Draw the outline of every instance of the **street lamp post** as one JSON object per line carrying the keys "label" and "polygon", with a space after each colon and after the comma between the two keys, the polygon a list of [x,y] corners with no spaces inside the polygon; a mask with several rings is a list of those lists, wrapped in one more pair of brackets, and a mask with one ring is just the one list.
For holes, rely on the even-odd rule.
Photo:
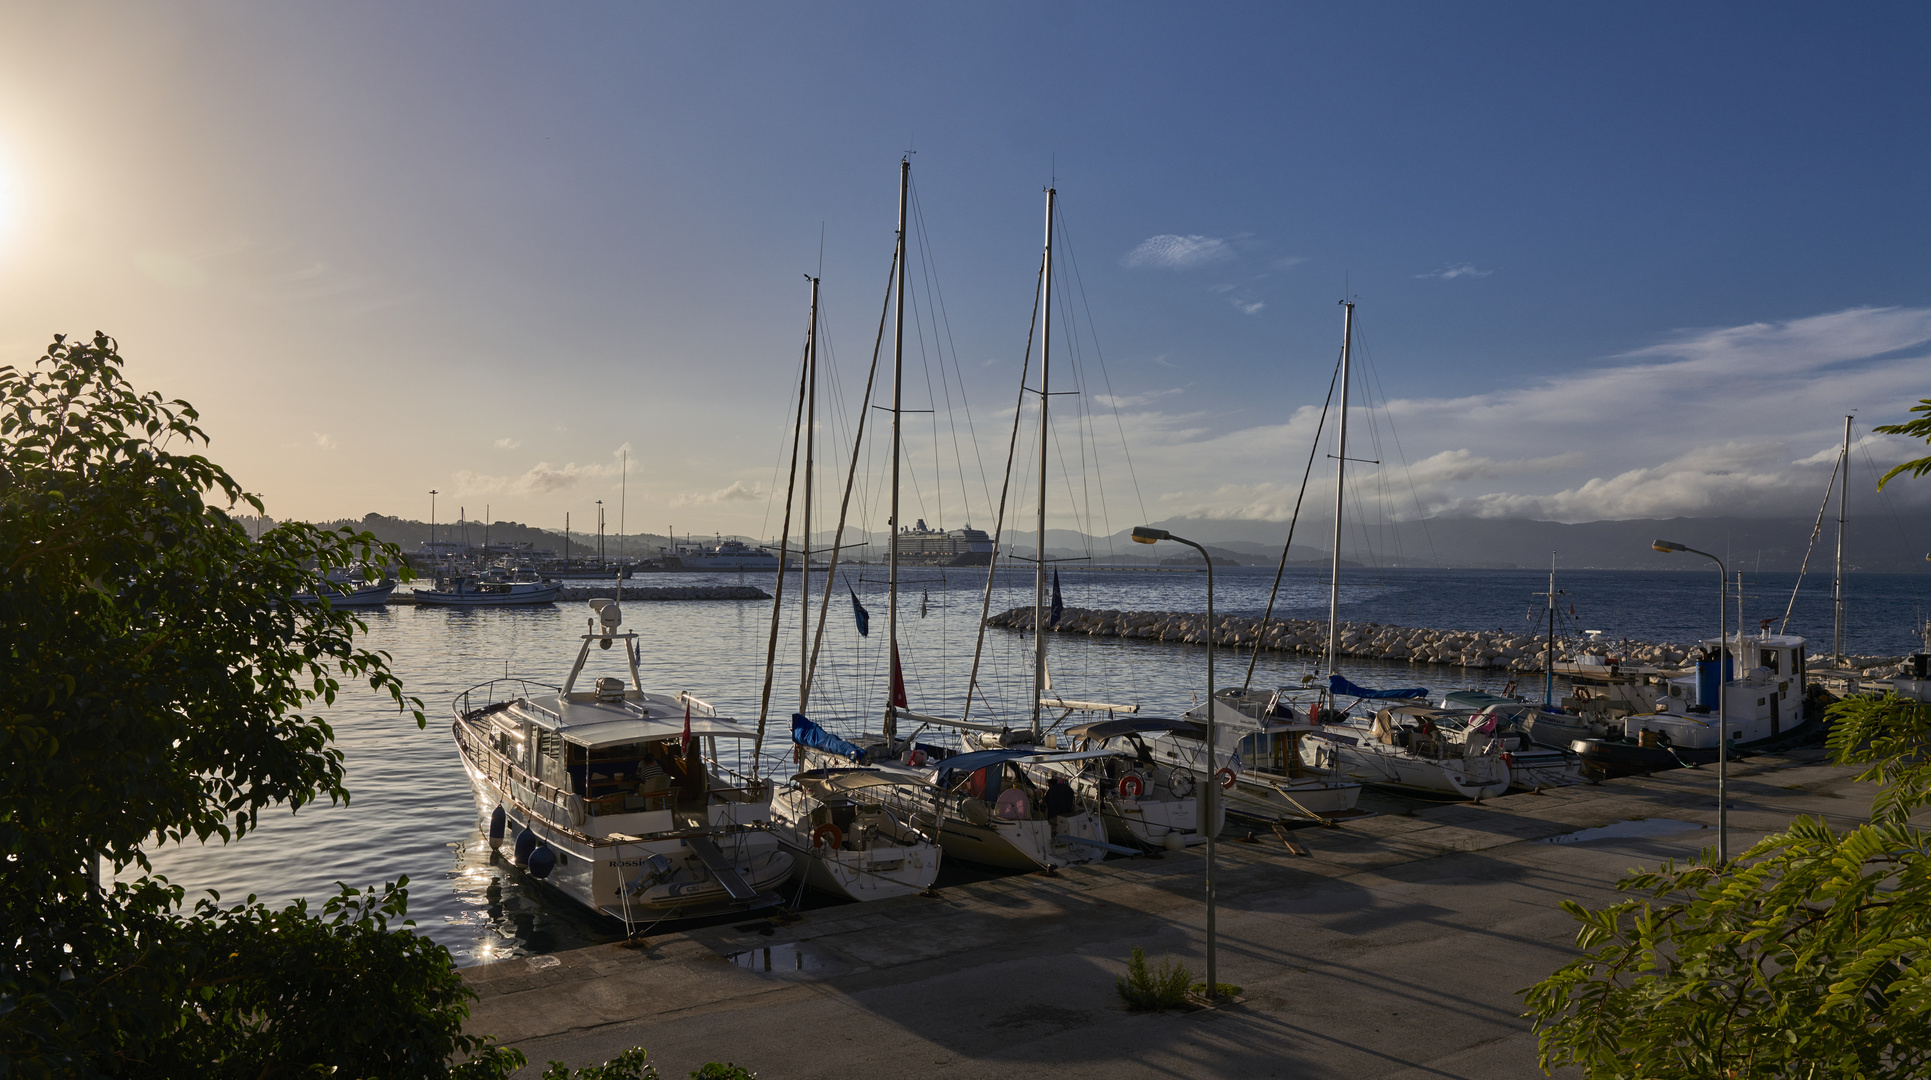
{"label": "street lamp post", "polygon": [[435,499],[439,492],[436,489],[432,489],[428,492],[432,498],[431,526],[430,545],[432,558],[434,557],[436,511],[435,510]]}
{"label": "street lamp post", "polygon": [[[1652,543],[1653,550],[1664,553],[1683,552],[1707,557],[1717,564],[1719,571],[1719,592],[1718,716],[1719,737],[1718,780],[1718,825],[1717,848],[1720,863],[1727,863],[1727,751],[1730,735],[1727,722],[1727,695],[1722,662],[1728,650],[1726,612],[1727,571],[1721,559],[1712,554],[1691,548],[1679,543],[1657,540]],[[1741,655],[1734,661],[1741,668]]]}
{"label": "street lamp post", "polygon": [[1203,831],[1206,835],[1206,868],[1205,873],[1206,997],[1209,1002],[1219,1001],[1216,960],[1216,902],[1215,887],[1216,839],[1220,793],[1217,762],[1216,693],[1214,670],[1214,646],[1215,630],[1213,564],[1209,555],[1201,545],[1163,530],[1142,526],[1133,528],[1132,538],[1135,542],[1151,545],[1163,539],[1187,545],[1199,551],[1206,565],[1208,578],[1206,611],[1207,707],[1205,733],[1208,767],[1204,787],[1207,796],[1200,820],[1204,821]]}

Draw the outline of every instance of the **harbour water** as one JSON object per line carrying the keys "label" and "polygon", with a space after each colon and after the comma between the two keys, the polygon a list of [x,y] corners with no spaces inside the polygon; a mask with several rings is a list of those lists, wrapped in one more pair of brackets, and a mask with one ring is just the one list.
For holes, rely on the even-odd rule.
{"label": "harbour water", "polygon": [[[465,688],[507,673],[556,684],[566,675],[589,612],[579,603],[521,609],[392,608],[368,613],[368,646],[385,650],[429,719],[426,730],[365,690],[349,689],[327,713],[345,755],[351,802],[263,816],[260,829],[237,843],[164,847],[152,853],[158,871],[194,891],[215,888],[227,903],[253,894],[270,903],[323,899],[341,882],[361,886],[407,876],[416,928],[450,948],[460,964],[567,948],[616,936],[614,925],[578,912],[490,855],[449,736],[450,699]],[[758,718],[772,608],[769,601],[626,603],[624,625],[642,635],[647,689],[690,692],[742,720]],[[1529,571],[1344,570],[1342,619],[1448,629],[1542,629],[1546,574]],[[1604,638],[1690,643],[1716,631],[1716,581],[1712,572],[1568,571],[1558,577],[1563,628],[1604,631]],[[900,636],[910,703],[920,711],[958,715],[972,657],[985,571],[920,569],[904,572],[900,593]],[[830,603],[810,714],[836,732],[877,725],[886,696],[884,569],[867,566],[841,570]],[[1171,715],[1195,702],[1206,686],[1204,648],[1068,635],[1048,642],[1054,688],[1067,697],[1142,705],[1142,714]],[[1914,651],[1925,608],[1926,576],[1854,574],[1847,578],[1848,652],[1893,655]],[[1198,612],[1204,608],[1204,572],[1062,570],[1061,591],[1069,607]],[[1031,669],[1030,638],[1001,630],[987,634],[976,718],[1024,721]],[[778,773],[789,766],[788,723],[799,693],[797,576],[787,580],[763,769]],[[1509,676],[1501,671],[1354,662],[1345,671],[1367,685],[1423,685],[1436,692],[1473,687],[1499,689]],[[1216,608],[1227,614],[1259,615],[1272,582],[1272,568],[1241,567],[1216,573]],[[1813,655],[1828,652],[1832,623],[1829,577],[1813,573],[1799,597],[1789,629],[1813,640]],[[1767,573],[1745,578],[1744,625],[1782,616],[1796,575]],[[1277,615],[1324,619],[1327,585],[1319,570],[1290,569]],[[1255,685],[1295,683],[1309,670],[1304,658],[1263,653],[1256,668]],[[991,604],[994,613],[1032,601],[1031,573],[1000,573]],[[1216,674],[1221,686],[1244,678],[1248,656],[1219,651]],[[852,594],[869,611],[870,636],[855,633]],[[739,584],[738,574],[690,575],[687,584]]]}

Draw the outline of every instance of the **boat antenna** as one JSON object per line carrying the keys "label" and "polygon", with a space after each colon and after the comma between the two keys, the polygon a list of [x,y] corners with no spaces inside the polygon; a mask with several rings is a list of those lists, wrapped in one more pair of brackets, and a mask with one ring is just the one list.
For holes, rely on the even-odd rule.
{"label": "boat antenna", "polygon": [[1037,329],[1041,295],[1039,284],[1043,282],[1046,267],[1042,261],[1035,292],[1035,306],[1030,320],[1019,380],[1019,399],[1016,404],[1007,462],[993,532],[993,549],[989,556],[986,581],[982,595],[982,610],[976,637],[973,663],[968,682],[965,704],[961,714],[961,720],[970,718],[973,693],[977,686],[977,677],[982,658],[989,608],[1003,536],[1004,520],[1021,420],[1034,333]]}
{"label": "boat antenna", "polygon": [[[901,162],[897,241],[895,260],[895,313],[892,420],[891,433],[891,493],[889,523],[890,541],[888,551],[888,665],[895,668],[898,654],[897,642],[899,563],[900,472],[902,451],[903,332],[904,326],[906,229],[910,166],[909,149]],[[888,752],[896,752],[896,680],[891,677],[888,673],[887,701],[884,713],[884,732]]]}
{"label": "boat antenna", "polygon": [[1045,596],[1047,468],[1049,455],[1050,345],[1052,306],[1052,246],[1056,188],[1049,186],[1047,190],[1046,230],[1041,282],[1043,297],[1041,328],[1039,337],[1041,353],[1039,426],[1040,430],[1039,460],[1040,464],[1037,521],[1037,543],[1035,570],[1035,600],[1033,618],[1034,644],[1034,681],[1031,708],[1031,726],[1036,741],[1042,731],[1041,703],[1047,684],[1044,612]]}
{"label": "boat antenna", "polygon": [[[780,542],[779,566],[774,587],[771,624],[767,648],[767,660],[752,762],[753,779],[757,775],[766,728],[775,669],[775,652],[781,617],[792,505],[796,485],[799,443],[805,421],[806,380],[808,376],[810,359],[810,334],[808,330],[805,354],[801,367],[790,471]],[[815,306],[816,289],[814,280],[813,298]]]}
{"label": "boat antenna", "polygon": [[1340,549],[1343,533],[1343,511],[1349,393],[1350,359],[1354,302],[1344,298],[1340,303],[1344,308],[1344,337],[1339,376],[1341,395],[1338,419],[1338,444],[1336,458],[1336,484],[1329,612],[1330,616],[1326,659],[1328,674],[1335,673],[1338,648],[1338,610]]}
{"label": "boat antenna", "polygon": [[1322,434],[1339,377],[1340,366],[1339,359],[1332,375],[1329,389],[1311,446],[1302,484],[1298,495],[1267,606],[1255,637],[1255,645],[1242,689],[1243,694],[1251,687],[1260,650],[1260,643],[1265,637],[1283,578],[1298,521],[1298,516],[1310,481],[1312,467],[1319,452]]}

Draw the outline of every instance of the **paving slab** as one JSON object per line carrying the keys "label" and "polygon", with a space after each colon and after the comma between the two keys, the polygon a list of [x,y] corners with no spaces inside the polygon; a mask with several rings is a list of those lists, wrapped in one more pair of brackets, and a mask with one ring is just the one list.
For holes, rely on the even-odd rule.
{"label": "paving slab", "polygon": [[[1542,1076],[1518,993],[1572,956],[1575,924],[1557,905],[1568,898],[1596,907],[1615,898],[1614,883],[1631,868],[1691,857],[1715,838],[1707,826],[1668,835],[1550,841],[1578,831],[1646,817],[1715,826],[1715,769],[1705,768],[1578,786],[1295,831],[1311,854],[1297,857],[1270,835],[1218,843],[1215,938],[1219,980],[1241,986],[1239,1002],[1206,1012],[1150,1014],[1126,1011],[1113,989],[1136,945],[1155,963],[1172,958],[1202,975],[1205,947],[1203,849],[967,883],[926,896],[808,911],[794,921],[759,919],[656,936],[644,945],[609,945],[464,969],[478,995],[469,1029],[524,1048],[533,1062],[597,1063],[640,1044],[667,1077],[683,1076],[707,1060],[735,1060],[767,1080],[929,1077],[939,1080],[1049,1076],[1066,1080],[1172,1077],[1503,1078]],[[1807,813],[1847,826],[1868,813],[1872,790],[1809,748],[1737,762],[1729,776],[1733,851]]]}

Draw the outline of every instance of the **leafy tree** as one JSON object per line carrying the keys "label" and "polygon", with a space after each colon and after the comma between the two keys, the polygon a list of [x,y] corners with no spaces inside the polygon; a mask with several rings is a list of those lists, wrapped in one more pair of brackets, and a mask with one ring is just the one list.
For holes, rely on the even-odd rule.
{"label": "leafy tree", "polygon": [[1695,862],[1626,877],[1618,889],[1647,895],[1593,911],[1571,901],[1562,905],[1582,924],[1577,941],[1584,954],[1523,993],[1539,1034],[1542,1067],[1579,1066],[1589,1078],[1766,1077],[1836,1078],[1925,1075],[1931,1065],[1931,837],[1908,820],[1931,799],[1931,705],[1889,696],[1848,698],[1831,707],[1830,749],[1837,761],[1867,766],[1857,779],[1882,785],[1870,822],[1841,834],[1819,819],[1800,817],[1784,832],[1767,837],[1725,867],[1707,850]]}
{"label": "leafy tree", "polygon": [[[0,369],[0,672],[0,1076],[448,1076],[454,1059],[466,1077],[506,1075],[522,1057],[462,1032],[469,997],[444,950],[398,925],[407,903],[402,883],[366,893],[346,889],[316,913],[204,901],[187,910],[181,889],[152,874],[143,850],[149,843],[245,836],[265,808],[349,799],[329,724],[311,709],[333,702],[343,679],[362,680],[423,722],[420,701],[406,697],[385,656],[355,644],[364,626],[347,611],[290,602],[294,593],[315,592],[326,570],[393,563],[398,553],[367,534],[284,523],[252,541],[222,508],[264,509],[223,469],[191,450],[207,441],[192,406],[130,388],[114,341],[97,333],[90,342],[55,341],[31,369]],[[111,878],[134,866],[134,881]]]}
{"label": "leafy tree", "polygon": [[[1921,399],[1919,404],[1910,408],[1910,412],[1920,414],[1917,418],[1895,425],[1884,425],[1873,428],[1875,433],[1896,434],[1923,438],[1931,443],[1931,399]],[[1892,478],[1907,471],[1916,477],[1922,477],[1931,472],[1931,455],[1901,463],[1890,470],[1878,481],[1879,490]]]}

